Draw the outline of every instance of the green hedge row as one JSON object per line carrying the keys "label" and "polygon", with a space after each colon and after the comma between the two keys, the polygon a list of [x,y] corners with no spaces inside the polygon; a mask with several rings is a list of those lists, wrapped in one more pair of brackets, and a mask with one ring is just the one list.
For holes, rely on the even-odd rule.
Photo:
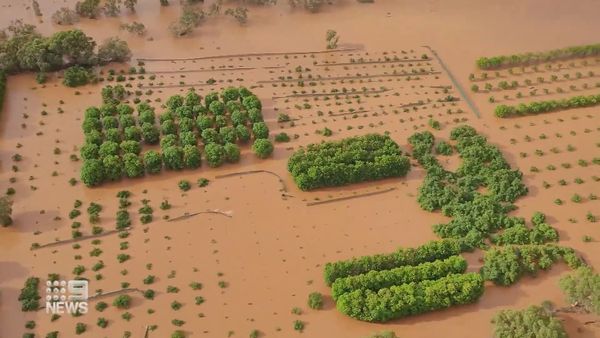
{"label": "green hedge row", "polygon": [[495,108],[495,115],[500,118],[505,118],[515,116],[519,116],[543,113],[569,109],[595,106],[600,104],[600,94],[597,95],[577,96],[566,99],[541,101],[532,102],[515,106],[505,105],[500,105]]}
{"label": "green hedge row", "polygon": [[472,248],[466,246],[462,240],[458,239],[442,239],[444,240],[432,241],[416,248],[400,249],[393,253],[359,257],[348,260],[326,263],[324,271],[324,278],[327,285],[331,286],[337,279],[366,273],[370,271],[375,271],[388,270],[408,265],[412,266],[427,262],[432,262],[439,259],[445,259],[451,256],[457,255],[462,252],[471,250]]}
{"label": "green hedge row", "polygon": [[469,273],[467,274],[454,274],[435,280],[428,280],[417,283],[404,284],[374,291],[366,289],[360,289],[341,295],[337,301],[337,310],[349,316],[361,320],[372,322],[384,322],[389,320],[451,307],[451,306],[472,303],[478,300],[484,291],[484,281],[481,275],[477,273]]}
{"label": "green hedge row", "polygon": [[558,60],[572,58],[593,56],[600,55],[600,44],[593,44],[591,45],[575,46],[541,52],[533,52],[521,54],[495,56],[491,57],[481,57],[475,62],[480,69],[494,69],[502,67],[511,67]]}
{"label": "green hedge row", "polygon": [[461,256],[452,256],[444,260],[439,260],[424,263],[414,266],[405,266],[389,270],[377,271],[371,271],[364,274],[337,279],[332,285],[332,297],[337,300],[340,295],[359,289],[366,289],[374,291],[398,285],[429,280],[433,280],[441,278],[451,274],[456,274],[465,273],[467,266],[467,261]]}
{"label": "green hedge row", "polygon": [[573,249],[549,244],[543,245],[524,245],[520,246],[512,245],[493,248],[485,253],[484,264],[481,269],[481,273],[484,279],[492,281],[496,284],[507,286],[515,283],[524,275],[536,275],[539,270],[548,270],[553,264],[562,259],[572,268],[576,268],[584,264],[582,260],[576,255]]}
{"label": "green hedge row", "polygon": [[347,138],[340,141],[326,142],[318,144],[310,144],[307,148],[296,151],[290,158],[288,162],[288,170],[292,175],[299,188],[303,190],[310,190],[322,187],[338,186],[365,181],[369,181],[392,177],[398,177],[405,176],[410,168],[410,160],[404,156],[396,143],[388,136],[372,134],[362,136]]}
{"label": "green hedge row", "polygon": [[6,83],[7,79],[6,74],[4,71],[0,70],[0,112],[2,111],[5,93],[6,93]]}

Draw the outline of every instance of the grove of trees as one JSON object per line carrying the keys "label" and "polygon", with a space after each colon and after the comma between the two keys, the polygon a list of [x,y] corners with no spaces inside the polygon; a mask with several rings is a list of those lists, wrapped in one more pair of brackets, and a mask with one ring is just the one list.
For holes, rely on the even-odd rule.
{"label": "grove of trees", "polygon": [[515,338],[530,337],[567,338],[568,336],[559,319],[555,318],[550,310],[540,306],[531,306],[522,310],[502,310],[493,317],[492,322],[494,325],[494,338]]}
{"label": "grove of trees", "polygon": [[484,290],[484,281],[479,273],[467,273],[465,274],[453,274],[434,280],[427,280],[415,283],[397,285],[375,291],[367,289],[359,289],[340,295],[336,304],[338,310],[346,315],[360,320],[372,322],[383,322],[395,319],[463,304],[473,303],[480,298]]}
{"label": "grove of trees", "polygon": [[410,160],[403,155],[398,145],[388,136],[372,134],[362,136],[347,138],[340,141],[326,142],[318,144],[310,144],[304,149],[299,149],[288,159],[288,170],[292,175],[299,188],[303,190],[310,190],[322,187],[345,185],[365,181],[369,181],[392,177],[401,177],[406,175],[410,168]]}
{"label": "grove of trees", "polygon": [[[204,156],[210,167],[218,167],[226,162],[233,163],[240,161],[241,152],[238,144],[247,143],[253,136],[255,140],[253,148],[259,157],[266,158],[272,153],[273,147],[269,139],[269,130],[262,117],[260,100],[246,88],[227,87],[221,93],[215,92],[208,93],[204,99],[193,90],[184,95],[172,95],[164,104],[165,111],[157,116],[154,108],[145,102],[138,104],[135,108],[121,102],[127,95],[127,91],[120,85],[104,87],[102,91],[103,104],[99,107],[89,107],[85,112],[82,127],[85,134],[85,143],[79,148],[83,163],[81,170],[81,180],[88,186],[96,186],[105,181],[119,180],[124,176],[132,178],[161,172],[163,168],[169,170],[194,169],[200,167]],[[160,144],[160,152],[153,150],[143,151],[143,144],[151,145]]]}
{"label": "grove of trees", "polygon": [[575,304],[582,307],[588,312],[600,315],[600,275],[592,270],[592,268],[588,266],[583,266],[578,268],[575,272],[562,278],[560,281],[560,286],[564,293],[567,299],[571,304]]}

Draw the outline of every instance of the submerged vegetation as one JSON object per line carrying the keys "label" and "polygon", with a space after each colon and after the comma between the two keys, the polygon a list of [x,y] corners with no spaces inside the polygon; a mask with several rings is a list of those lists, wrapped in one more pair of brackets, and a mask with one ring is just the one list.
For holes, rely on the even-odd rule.
{"label": "submerged vegetation", "polygon": [[529,115],[576,108],[596,106],[600,104],[600,94],[596,95],[577,96],[566,99],[556,100],[550,100],[520,104],[516,106],[504,105],[500,105],[495,108],[495,114],[497,117],[504,118],[508,117]]}
{"label": "submerged vegetation", "polygon": [[306,149],[300,149],[291,156],[288,162],[288,169],[300,189],[307,190],[330,186],[338,186],[365,181],[369,181],[392,177],[401,177],[406,175],[410,168],[409,158],[403,156],[399,147],[390,137],[376,134],[349,138],[339,141],[308,145]]}
{"label": "submerged vegetation", "polygon": [[480,69],[494,69],[502,67],[510,67],[528,65],[537,63],[576,58],[600,55],[600,44],[594,44],[590,45],[576,46],[547,51],[521,54],[495,56],[491,57],[481,57],[475,62]]}

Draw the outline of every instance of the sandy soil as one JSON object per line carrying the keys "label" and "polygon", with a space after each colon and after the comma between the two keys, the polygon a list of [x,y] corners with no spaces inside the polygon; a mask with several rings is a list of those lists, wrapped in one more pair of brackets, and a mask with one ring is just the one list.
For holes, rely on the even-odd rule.
{"label": "sandy soil", "polygon": [[[68,159],[82,142],[81,117],[86,106],[100,103],[100,85],[67,90],[55,78],[43,88],[28,74],[9,77],[6,102],[0,118],[1,189],[15,187],[14,225],[0,230],[0,338],[21,337],[26,320],[35,320],[39,337],[58,329],[63,337],[74,337],[75,322],[88,323],[87,337],[120,337],[126,329],[141,338],[147,325],[159,325],[150,337],[167,337],[174,329],[172,318],[186,321],[181,329],[195,337],[243,337],[256,328],[269,337],[288,337],[298,335],[292,328],[295,318],[306,322],[305,337],[361,337],[378,330],[393,329],[402,337],[434,337],[443,331],[447,337],[491,337],[490,318],[500,309],[525,307],[548,299],[560,306],[567,306],[556,283],[568,269],[560,265],[534,279],[527,278],[510,288],[488,286],[480,303],[379,325],[359,322],[339,314],[328,297],[324,311],[308,310],[305,299],[311,291],[329,292],[322,279],[322,266],[328,261],[390,251],[400,246],[415,246],[435,238],[430,225],[443,221],[445,217],[420,210],[415,198],[424,173],[416,166],[406,178],[307,193],[297,190],[286,171],[286,160],[294,149],[326,138],[314,132],[328,126],[335,139],[372,132],[388,132],[406,150],[408,135],[426,128],[430,116],[443,123],[435,135],[446,139],[451,128],[460,123],[471,124],[501,148],[511,163],[522,170],[531,193],[518,201],[516,214],[528,217],[536,210],[544,211],[561,234],[561,244],[573,247],[593,266],[600,267],[600,248],[596,242],[583,243],[584,234],[600,240],[599,228],[584,218],[588,210],[598,216],[598,203],[586,197],[600,189],[591,176],[600,176],[597,166],[580,167],[577,160],[597,158],[600,124],[596,107],[501,121],[493,116],[489,96],[512,104],[529,100],[529,88],[469,95],[483,115],[479,119],[463,100],[451,104],[435,102],[447,95],[461,97],[436,59],[419,60],[422,54],[432,55],[423,45],[434,48],[467,91],[471,85],[468,75],[476,72],[473,63],[478,56],[520,52],[596,42],[598,2],[587,0],[571,3],[560,1],[379,1],[373,5],[360,5],[348,1],[314,15],[282,7],[251,10],[248,25],[241,27],[229,17],[208,20],[189,38],[172,39],[166,26],[178,16],[179,5],[161,9],[157,1],[142,1],[134,16],[125,11],[117,18],[81,21],[76,27],[99,39],[117,35],[128,40],[136,58],[172,59],[250,53],[282,53],[277,55],[167,61],[146,61],[145,67],[156,79],[131,82],[153,90],[151,100],[185,92],[192,83],[200,94],[232,84],[251,86],[263,101],[264,114],[273,135],[281,130],[299,137],[288,144],[278,144],[270,160],[257,160],[245,147],[240,164],[173,173],[105,185],[95,189],[68,185],[71,177],[78,178],[80,163]],[[114,290],[124,281],[144,290],[143,277],[155,274],[157,297],[152,302],[135,293],[129,323],[111,306],[101,314],[95,311],[77,318],[64,317],[53,323],[45,312],[22,313],[16,299],[26,277],[57,273],[69,279],[78,263],[87,266],[91,289]],[[85,239],[76,251],[70,244],[30,251],[31,244],[71,238],[68,215],[75,199],[103,204],[101,227],[112,230],[117,206],[116,191],[131,189],[133,229],[128,239],[119,239],[116,235],[104,237],[98,246]],[[72,1],[40,1],[44,22],[40,23],[26,1],[0,0],[0,21],[4,27],[15,17],[37,24],[42,33],[58,30],[50,21],[51,12]],[[545,99],[574,95],[568,86],[578,85],[577,93],[596,93],[596,79],[571,80],[539,86],[538,96]],[[571,314],[561,316],[571,337],[599,336],[600,328],[583,324],[590,317]],[[255,169],[269,170],[281,176],[291,197],[282,198],[278,178],[264,174],[216,179],[217,175]],[[233,217],[202,215],[176,222],[162,221],[162,215],[177,216],[207,209],[231,210]],[[307,202],[387,189],[395,190],[365,198],[308,207]],[[340,48],[358,50],[322,53],[326,29],[335,28],[341,36]],[[118,30],[119,22],[142,21],[150,31],[145,39]],[[198,177],[210,178],[211,185],[182,194],[176,184],[181,178],[195,182]],[[143,226],[136,211],[144,198],[150,199],[156,221]],[[302,93],[325,93],[344,88],[368,92],[354,95],[286,97]],[[570,67],[566,62],[557,74],[594,71],[600,75],[600,66],[592,62],[587,66]],[[131,260],[121,264],[116,259],[120,242],[129,241]],[[381,61],[387,56],[418,60],[410,62],[372,62],[344,65],[354,59]],[[412,76],[382,76],[420,68],[440,74]],[[89,268],[99,260],[104,260],[103,279],[97,282]],[[278,77],[296,76],[299,65],[307,86],[298,87],[297,81],[280,81]],[[528,69],[532,76],[501,72],[504,81],[541,77]],[[284,112],[294,119],[294,125],[276,123],[278,112]],[[24,156],[16,173],[11,170],[14,153]],[[470,271],[479,268],[478,253],[469,255]],[[80,217],[85,235],[92,233],[85,214]],[[157,206],[167,198],[174,208],[162,212]],[[106,330],[96,326],[98,316],[109,319]],[[585,197],[580,205],[569,201],[574,192]],[[187,285],[195,280],[203,284],[202,290],[194,291]],[[104,250],[100,257],[88,256],[94,246]],[[400,105],[424,102],[405,113]],[[177,312],[169,307],[174,300],[184,304]],[[180,293],[166,293],[168,285],[180,287]],[[202,306],[193,304],[199,294],[207,300]],[[450,156],[447,167],[456,167],[459,161]],[[295,306],[304,309],[301,316],[290,313]],[[219,81],[213,86],[202,85],[211,77]],[[561,207],[553,203],[556,197],[566,201]],[[446,94],[438,86],[453,86]],[[310,73],[317,84],[308,86]],[[229,286],[220,289],[218,281],[225,281]],[[489,83],[501,81],[490,74]],[[522,99],[515,98],[518,90],[525,94]],[[586,182],[576,185],[577,176]],[[529,172],[532,165],[541,171]],[[566,91],[557,95],[558,86]],[[576,148],[567,152],[568,143]]]}

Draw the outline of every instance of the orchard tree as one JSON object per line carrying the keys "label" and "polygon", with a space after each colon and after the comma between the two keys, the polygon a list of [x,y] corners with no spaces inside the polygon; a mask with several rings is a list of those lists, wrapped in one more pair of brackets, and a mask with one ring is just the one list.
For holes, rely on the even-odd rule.
{"label": "orchard tree", "polygon": [[133,153],[127,153],[123,155],[124,171],[127,177],[131,178],[140,177],[144,175],[145,170],[144,165],[142,161],[139,156]]}
{"label": "orchard tree", "polygon": [[146,144],[155,144],[159,142],[160,133],[159,132],[157,128],[153,125],[148,123],[144,123],[141,127],[142,135],[143,139]]}
{"label": "orchard tree", "polygon": [[268,157],[272,154],[274,148],[272,144],[269,140],[265,139],[257,139],[254,143],[252,147],[252,148],[255,153],[259,158],[264,159]]}
{"label": "orchard tree", "polygon": [[262,109],[262,105],[260,100],[255,95],[251,95],[249,96],[243,97],[242,102],[242,104],[247,110],[256,109],[260,112]]}
{"label": "orchard tree", "polygon": [[103,165],[101,160],[95,159],[90,159],[84,161],[82,165],[81,170],[80,176],[82,181],[85,185],[89,187],[98,185],[102,183],[104,179],[104,170]]}
{"label": "orchard tree", "polygon": [[204,131],[205,129],[212,128],[214,124],[214,121],[212,117],[204,115],[201,115],[197,117],[196,122],[197,127],[199,131]]}
{"label": "orchard tree", "polygon": [[200,167],[201,163],[201,153],[198,147],[191,145],[187,145],[183,147],[183,157],[184,165],[186,168],[193,169]]}
{"label": "orchard tree", "polygon": [[12,217],[11,219],[12,213],[12,202],[7,195],[2,197],[0,197],[0,224],[5,227],[6,227],[12,224],[13,222]]}
{"label": "orchard tree", "polygon": [[178,128],[180,133],[185,132],[189,132],[194,130],[195,124],[193,119],[188,117],[182,117],[181,119],[180,117]]}
{"label": "orchard tree", "polygon": [[201,134],[202,138],[204,144],[217,143],[219,142],[219,135],[217,131],[212,128],[208,128],[203,130]]}
{"label": "orchard tree", "polygon": [[167,170],[180,170],[184,168],[183,151],[181,147],[177,146],[171,146],[164,148],[162,153],[164,165]]}
{"label": "orchard tree", "polygon": [[267,126],[264,122],[258,122],[253,124],[252,128],[253,134],[255,139],[267,139],[269,135],[269,130]]}
{"label": "orchard tree", "polygon": [[223,115],[217,115],[215,118],[215,125],[217,129],[219,129],[227,126],[228,122],[227,117]]}
{"label": "orchard tree", "polygon": [[166,103],[166,107],[170,109],[171,111],[175,111],[177,108],[181,107],[184,103],[184,98],[180,95],[176,95],[169,97],[169,98]]}
{"label": "orchard tree", "polygon": [[102,134],[98,131],[96,130],[91,130],[93,131],[87,132],[85,134],[85,142],[88,143],[92,143],[98,145],[102,144],[103,140]]}
{"label": "orchard tree", "polygon": [[165,120],[161,125],[161,130],[163,135],[173,135],[177,134],[177,127],[173,120]]}
{"label": "orchard tree", "polygon": [[115,155],[107,155],[102,160],[103,166],[105,179],[116,181],[121,179],[123,172],[123,164],[119,156]]}
{"label": "orchard tree", "polygon": [[175,109],[175,112],[176,114],[180,119],[185,118],[193,118],[194,116],[193,112],[192,107],[185,105]]}
{"label": "orchard tree", "polygon": [[232,127],[221,127],[219,131],[221,141],[227,143],[235,143],[237,138],[236,132],[234,128]]}
{"label": "orchard tree", "polygon": [[229,101],[234,101],[239,99],[239,92],[238,88],[234,87],[227,87],[222,91],[221,96],[224,103],[226,103]]}
{"label": "orchard tree", "polygon": [[240,111],[238,110],[231,113],[231,120],[233,125],[235,126],[242,125],[246,125],[246,124],[248,120],[248,115],[246,112]]}
{"label": "orchard tree", "polygon": [[110,128],[105,130],[105,138],[107,141],[111,141],[116,143],[120,143],[121,141],[121,133],[119,129],[117,128]]}
{"label": "orchard tree", "polygon": [[160,145],[161,149],[165,149],[165,148],[173,146],[177,146],[178,144],[177,136],[172,134],[162,137],[160,141]]}
{"label": "orchard tree", "polygon": [[129,153],[137,155],[139,155],[141,151],[141,146],[139,142],[130,140],[125,141],[121,142],[120,147],[122,152],[125,153]]}
{"label": "orchard tree", "polygon": [[216,115],[223,115],[225,112],[225,106],[221,101],[215,100],[211,102],[208,108],[210,112],[211,112]]}
{"label": "orchard tree", "polygon": [[120,127],[124,129],[128,127],[131,127],[136,125],[136,121],[134,117],[132,115],[128,115],[124,114],[126,115],[120,115],[119,118],[119,123]]}
{"label": "orchard tree", "polygon": [[225,151],[222,145],[214,143],[209,143],[205,145],[205,154],[207,162],[210,167],[219,167],[224,163],[225,159]]}
{"label": "orchard tree", "polygon": [[146,110],[142,110],[139,114],[139,119],[142,124],[145,123],[154,124],[156,119],[154,111],[150,109],[144,109]]}
{"label": "orchard tree", "polygon": [[125,140],[140,141],[142,137],[142,133],[140,128],[135,126],[124,127],[124,138]]}
{"label": "orchard tree", "polygon": [[144,165],[146,169],[146,172],[150,174],[156,174],[160,172],[162,168],[162,159],[161,155],[157,152],[153,150],[149,150],[144,153],[143,159]]}
{"label": "orchard tree", "polygon": [[249,132],[247,127],[243,125],[237,125],[235,128],[237,138],[242,142],[245,143],[249,141],[251,136]]}
{"label": "orchard tree", "polygon": [[201,104],[202,99],[194,90],[190,90],[186,95],[184,105],[190,108]]}
{"label": "orchard tree", "polygon": [[180,142],[182,146],[184,146],[188,145],[195,146],[197,145],[197,140],[196,136],[193,131],[186,131],[180,133]]}
{"label": "orchard tree", "polygon": [[80,155],[84,160],[93,159],[97,159],[99,156],[99,148],[97,144],[90,143],[86,143],[81,147],[80,151]]}
{"label": "orchard tree", "polygon": [[115,142],[109,141],[105,141],[100,145],[99,149],[99,153],[100,157],[104,158],[104,157],[112,155],[118,155],[119,151],[119,144]]}
{"label": "orchard tree", "polygon": [[85,133],[87,133],[93,130],[97,131],[101,131],[102,129],[102,123],[100,119],[98,118],[92,117],[88,117],[90,118],[85,118],[82,124],[82,128]]}
{"label": "orchard tree", "polygon": [[254,123],[261,122],[263,121],[263,117],[261,112],[260,110],[255,108],[250,108],[252,109],[248,109],[248,115],[250,122]]}
{"label": "orchard tree", "polygon": [[213,91],[207,94],[204,99],[205,101],[205,105],[208,109],[213,101],[218,101],[219,95],[217,92]]}
{"label": "orchard tree", "polygon": [[96,58],[94,51],[96,44],[92,37],[86,35],[83,31],[76,29],[73,30],[61,31],[54,34],[49,38],[49,47],[51,53],[60,57],[61,59],[61,67],[69,64],[91,66],[96,63]]}
{"label": "orchard tree", "polygon": [[223,148],[224,150],[225,156],[225,160],[230,163],[235,163],[239,162],[240,158],[240,151],[239,147],[235,144],[231,143],[226,143]]}

